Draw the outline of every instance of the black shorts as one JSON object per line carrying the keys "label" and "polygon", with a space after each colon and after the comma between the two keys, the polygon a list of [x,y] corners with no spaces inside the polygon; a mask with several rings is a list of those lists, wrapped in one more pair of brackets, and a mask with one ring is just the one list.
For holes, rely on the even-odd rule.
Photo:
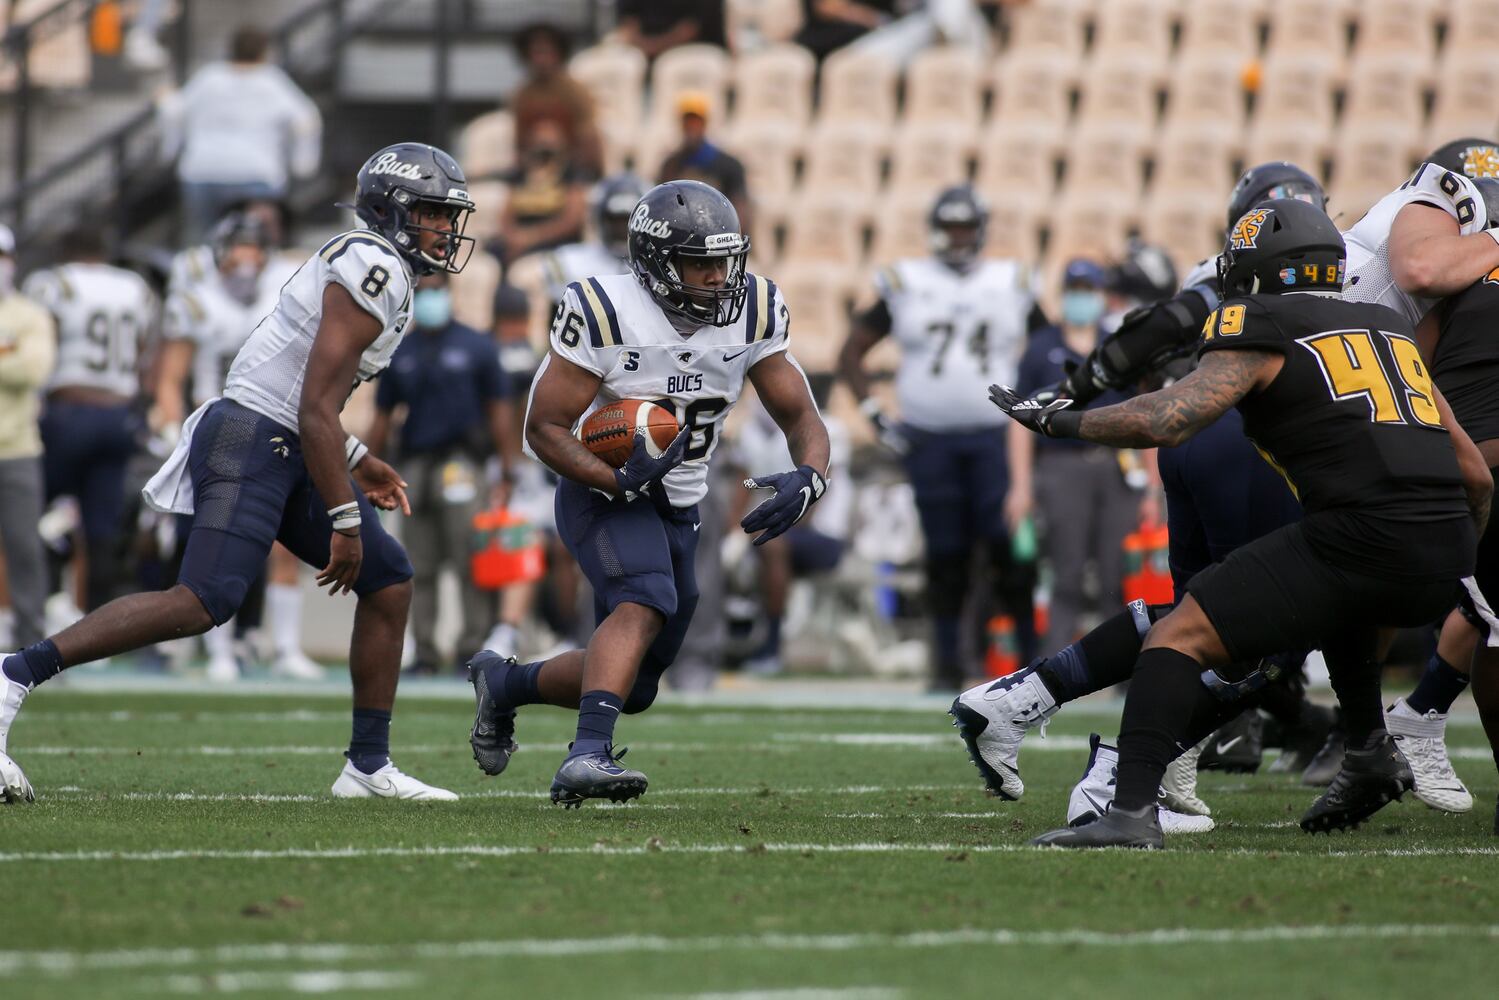
{"label": "black shorts", "polygon": [[[1274,531],[1232,552],[1225,560],[1202,571],[1189,582],[1188,589],[1218,633],[1232,661],[1249,662],[1288,649],[1320,648],[1351,630],[1384,626],[1409,627],[1430,623],[1449,612],[1460,590],[1457,579],[1424,582],[1376,577],[1339,567],[1318,554],[1306,539],[1301,522]],[[1449,533],[1447,528],[1432,529],[1434,537]],[[1430,526],[1412,525],[1412,532],[1419,533]]]}
{"label": "black shorts", "polygon": [[[1499,646],[1499,613],[1496,609],[1499,598],[1499,526],[1491,526],[1480,539],[1477,548],[1475,570],[1473,576],[1464,579],[1458,607],[1468,621],[1478,628],[1489,646]],[[1489,471],[1499,478],[1499,467]]]}

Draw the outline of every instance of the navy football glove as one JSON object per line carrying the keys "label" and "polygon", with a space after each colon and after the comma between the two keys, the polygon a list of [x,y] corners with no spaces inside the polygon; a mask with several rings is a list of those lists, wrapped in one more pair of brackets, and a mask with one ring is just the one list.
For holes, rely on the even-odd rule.
{"label": "navy football glove", "polygon": [[1018,423],[1030,430],[1052,437],[1077,437],[1081,418],[1080,414],[1069,409],[1073,404],[1073,400],[1061,397],[1043,401],[1039,399],[1022,397],[1012,388],[995,384],[989,387],[989,395],[992,402]]}
{"label": "navy football glove", "polygon": [[650,487],[657,483],[674,468],[683,462],[691,430],[685,427],[658,457],[652,457],[647,450],[646,437],[641,431],[635,434],[632,453],[625,465],[614,472],[619,497],[629,502],[650,491]]}
{"label": "navy football glove", "polygon": [[879,401],[873,397],[869,397],[861,404],[860,409],[869,421],[880,443],[898,457],[909,453],[911,445],[899,426],[885,415]]}
{"label": "navy football glove", "polygon": [[763,531],[753,542],[757,546],[779,536],[800,520],[826,490],[825,479],[809,466],[804,465],[793,471],[745,480],[743,485],[748,489],[775,489],[775,494],[751,510],[740,522],[742,529],[751,534]]}

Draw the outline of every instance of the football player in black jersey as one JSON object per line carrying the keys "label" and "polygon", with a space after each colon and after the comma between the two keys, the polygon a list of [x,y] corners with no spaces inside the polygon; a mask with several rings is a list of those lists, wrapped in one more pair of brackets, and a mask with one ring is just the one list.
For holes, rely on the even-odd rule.
{"label": "football player in black jersey", "polygon": [[1342,237],[1320,208],[1280,198],[1250,210],[1234,224],[1218,268],[1225,299],[1204,323],[1199,367],[1171,387],[1110,407],[1076,412],[1070,399],[1023,399],[1006,387],[991,387],[994,403],[1029,430],[1133,448],[1181,444],[1237,404],[1248,436],[1297,492],[1306,516],[1237,550],[1193,579],[1181,604],[1151,627],[1138,660],[1123,714],[1116,798],[1110,811],[1090,825],[1048,832],[1033,843],[1063,847],[1163,846],[1156,808],[1157,787],[1168,762],[1218,725],[1224,709],[1200,681],[1205,671],[1248,663],[1286,649],[1321,647],[1343,710],[1347,735],[1344,767],[1301,821],[1308,832],[1354,826],[1411,787],[1413,775],[1384,726],[1377,665],[1386,628],[1424,624],[1443,613],[1474,564],[1477,537],[1487,520],[1493,482],[1482,456],[1455,422],[1427,373],[1408,320],[1379,305],[1342,302],[1345,250]]}

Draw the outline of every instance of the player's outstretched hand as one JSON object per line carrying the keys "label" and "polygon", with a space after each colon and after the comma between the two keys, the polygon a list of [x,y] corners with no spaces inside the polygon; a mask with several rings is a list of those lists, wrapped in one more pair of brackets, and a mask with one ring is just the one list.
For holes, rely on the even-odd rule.
{"label": "player's outstretched hand", "polygon": [[825,479],[810,466],[802,465],[794,471],[745,480],[743,485],[748,489],[773,489],[775,493],[746,514],[740,522],[742,529],[748,533],[763,532],[753,541],[757,547],[782,534],[801,519],[826,490]]}
{"label": "player's outstretched hand", "polygon": [[684,461],[691,430],[685,426],[660,455],[654,458],[649,453],[645,434],[641,432],[636,433],[631,454],[625,465],[615,471],[618,496],[630,502],[646,492],[650,486],[658,482],[669,472]]}
{"label": "player's outstretched hand", "polygon": [[373,504],[383,510],[394,510],[398,508],[406,515],[410,515],[411,511],[405,488],[407,484],[391,466],[371,454],[366,454],[352,472],[355,483]]}
{"label": "player's outstretched hand", "polygon": [[329,564],[317,575],[316,582],[319,587],[330,585],[329,594],[334,595],[344,592],[350,592],[359,574],[362,561],[362,542],[358,535],[349,535],[335,530],[331,535]]}
{"label": "player's outstretched hand", "polygon": [[1034,397],[1023,397],[1012,388],[995,384],[989,387],[989,397],[993,403],[1018,423],[1030,430],[1053,437],[1077,437],[1078,414],[1069,410],[1073,403],[1070,398],[1056,397],[1044,402]]}

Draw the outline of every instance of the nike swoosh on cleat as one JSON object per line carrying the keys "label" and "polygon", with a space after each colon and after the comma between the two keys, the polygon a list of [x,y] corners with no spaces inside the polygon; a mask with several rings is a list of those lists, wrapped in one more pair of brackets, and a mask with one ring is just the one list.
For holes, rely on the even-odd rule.
{"label": "nike swoosh on cleat", "polygon": [[1101,803],[1096,799],[1086,790],[1082,790],[1082,794],[1086,800],[1091,804],[1101,818],[1108,810],[1110,805]]}
{"label": "nike swoosh on cleat", "polygon": [[1244,739],[1242,736],[1237,736],[1226,742],[1217,744],[1215,752],[1220,755],[1226,752]]}

